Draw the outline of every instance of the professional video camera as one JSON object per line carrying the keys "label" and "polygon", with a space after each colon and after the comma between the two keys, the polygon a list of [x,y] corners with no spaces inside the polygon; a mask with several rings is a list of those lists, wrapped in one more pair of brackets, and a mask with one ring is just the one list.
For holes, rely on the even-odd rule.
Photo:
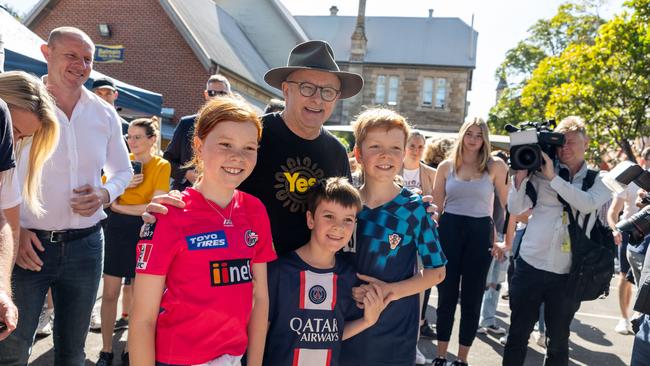
{"label": "professional video camera", "polygon": [[527,122],[521,123],[518,128],[509,124],[505,126],[506,130],[510,136],[510,164],[512,169],[517,170],[522,170],[535,171],[540,169],[544,161],[541,152],[546,153],[552,160],[556,160],[556,148],[563,146],[565,142],[564,134],[553,132],[552,128],[555,126],[555,120],[550,120],[545,122]]}
{"label": "professional video camera", "polygon": [[[646,191],[650,191],[650,173],[638,165],[629,161],[624,161],[618,165],[603,177],[603,183],[614,192],[620,193],[631,183]],[[650,234],[650,200],[646,196],[641,202],[646,206],[638,212],[627,219],[621,221],[616,224],[616,228],[620,231],[630,233],[629,244],[636,246],[642,242],[646,235]]]}

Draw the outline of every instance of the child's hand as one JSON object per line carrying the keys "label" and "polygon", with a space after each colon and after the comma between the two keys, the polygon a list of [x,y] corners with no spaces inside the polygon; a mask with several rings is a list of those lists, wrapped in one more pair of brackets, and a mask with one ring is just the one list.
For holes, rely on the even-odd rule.
{"label": "child's hand", "polygon": [[367,292],[367,284],[366,286],[365,284],[358,287],[353,287],[352,290],[352,296],[358,308],[362,309],[364,308],[364,304],[363,302]]}
{"label": "child's hand", "polygon": [[368,327],[374,325],[378,320],[382,311],[383,311],[387,304],[384,299],[382,288],[375,284],[371,284],[366,286],[367,291],[365,296],[363,300],[364,316],[364,321]]}
{"label": "child's hand", "polygon": [[363,285],[360,287],[366,287],[366,292],[370,285],[377,285],[382,290],[383,298],[385,305],[386,305],[395,300],[399,298],[395,293],[390,283],[384,282],[373,277],[357,273],[357,277],[363,281],[368,282],[368,285]]}

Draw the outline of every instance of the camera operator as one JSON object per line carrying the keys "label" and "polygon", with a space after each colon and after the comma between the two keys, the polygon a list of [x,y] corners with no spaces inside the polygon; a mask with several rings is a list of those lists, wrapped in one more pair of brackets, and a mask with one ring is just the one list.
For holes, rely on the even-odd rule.
{"label": "camera operator", "polygon": [[[528,340],[538,317],[538,310],[541,304],[545,305],[545,318],[548,340],[545,366],[566,366],[568,362],[568,342],[571,320],[581,304],[566,292],[572,260],[568,230],[569,220],[559,197],[567,202],[580,227],[589,233],[597,220],[596,211],[611,198],[611,193],[602,182],[600,175],[596,176],[593,185],[586,192],[581,189],[588,172],[585,155],[589,140],[586,134],[584,123],[580,117],[570,116],[561,121],[554,131],[564,135],[566,141],[562,147],[556,147],[560,165],[556,166],[546,153],[542,153],[544,160],[541,170],[528,175],[528,171],[516,171],[508,198],[508,208],[511,214],[518,215],[532,208],[532,213],[521,243],[510,290],[511,324],[503,359],[503,366],[522,366],[525,362]],[[536,204],[531,198],[526,188],[529,181],[536,192]],[[585,222],[584,217],[589,214],[589,221]]]}

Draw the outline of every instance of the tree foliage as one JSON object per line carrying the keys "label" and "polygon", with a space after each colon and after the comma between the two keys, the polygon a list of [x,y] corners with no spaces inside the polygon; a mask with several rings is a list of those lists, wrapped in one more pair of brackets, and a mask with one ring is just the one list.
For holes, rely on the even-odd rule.
{"label": "tree foliage", "polygon": [[[508,81],[508,89],[502,94],[500,99],[507,98],[520,98],[523,87],[527,84],[533,73],[545,58],[559,54],[571,44],[579,43],[589,44],[593,43],[598,27],[605,22],[598,15],[598,9],[601,4],[600,0],[583,0],[577,3],[567,3],[560,5],[556,14],[551,19],[539,19],[529,30],[529,36],[507,52],[504,60],[495,72],[496,78],[502,78]],[[505,124],[517,124],[534,116],[529,116],[524,109],[520,108],[520,100],[506,101],[499,100],[497,104],[490,112],[488,122],[494,132],[503,133]]]}
{"label": "tree foliage", "polygon": [[[591,138],[592,158],[597,159],[605,148],[617,145],[631,158],[633,154],[629,140],[650,134],[648,123],[650,112],[650,0],[631,0],[625,3],[626,11],[601,26],[590,40],[586,29],[597,23],[594,19],[577,18],[582,25],[575,29],[563,28],[568,37],[561,37],[550,31],[542,31],[536,27],[546,23],[535,23],[536,34],[548,35],[555,43],[539,43],[547,53],[550,49],[558,53],[550,53],[538,63],[530,75],[516,89],[520,91],[515,95],[504,92],[501,98],[520,99],[507,101],[500,100],[490,113],[490,121],[494,126],[502,126],[505,120],[516,117],[522,120],[560,119],[569,115],[579,115],[585,119]],[[562,40],[571,40],[566,43]]]}

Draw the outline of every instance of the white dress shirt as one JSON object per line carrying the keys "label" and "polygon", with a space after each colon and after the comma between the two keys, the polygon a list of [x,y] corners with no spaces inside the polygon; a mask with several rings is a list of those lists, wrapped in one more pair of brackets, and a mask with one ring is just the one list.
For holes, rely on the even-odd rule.
{"label": "white dress shirt", "polygon": [[519,190],[515,190],[514,178],[508,196],[508,210],[513,214],[522,214],[532,207],[532,202],[525,192],[526,183],[529,179],[537,193],[537,203],[533,209],[520,245],[519,254],[526,262],[537,269],[560,274],[569,273],[571,264],[571,251],[562,245],[568,236],[568,221],[563,220],[563,205],[557,198],[558,194],[571,206],[574,217],[578,211],[578,225],[584,229],[584,218],[587,214],[591,214],[586,227],[588,237],[597,217],[597,210],[611,198],[611,192],[602,182],[601,174],[597,175],[593,185],[588,191],[582,191],[582,183],[588,171],[587,165],[583,164],[582,168],[576,173],[571,182],[565,181],[558,174],[551,182],[538,172],[522,181]]}
{"label": "white dress shirt", "polygon": [[[60,130],[59,142],[50,160],[45,163],[42,175],[42,191],[43,207],[47,212],[41,217],[37,217],[23,207],[21,211],[21,226],[29,229],[52,230],[79,229],[93,226],[106,216],[101,206],[92,216],[85,217],[73,212],[70,206],[74,194],[72,190],[87,184],[96,187],[102,187],[101,174],[102,168],[108,180],[103,186],[108,192],[111,201],[123,193],[133,174],[126,146],[123,140],[120,118],[114,108],[83,87],[82,93],[74,108],[70,120],[57,106],[56,113]],[[19,159],[23,164],[28,163],[28,159]]]}

